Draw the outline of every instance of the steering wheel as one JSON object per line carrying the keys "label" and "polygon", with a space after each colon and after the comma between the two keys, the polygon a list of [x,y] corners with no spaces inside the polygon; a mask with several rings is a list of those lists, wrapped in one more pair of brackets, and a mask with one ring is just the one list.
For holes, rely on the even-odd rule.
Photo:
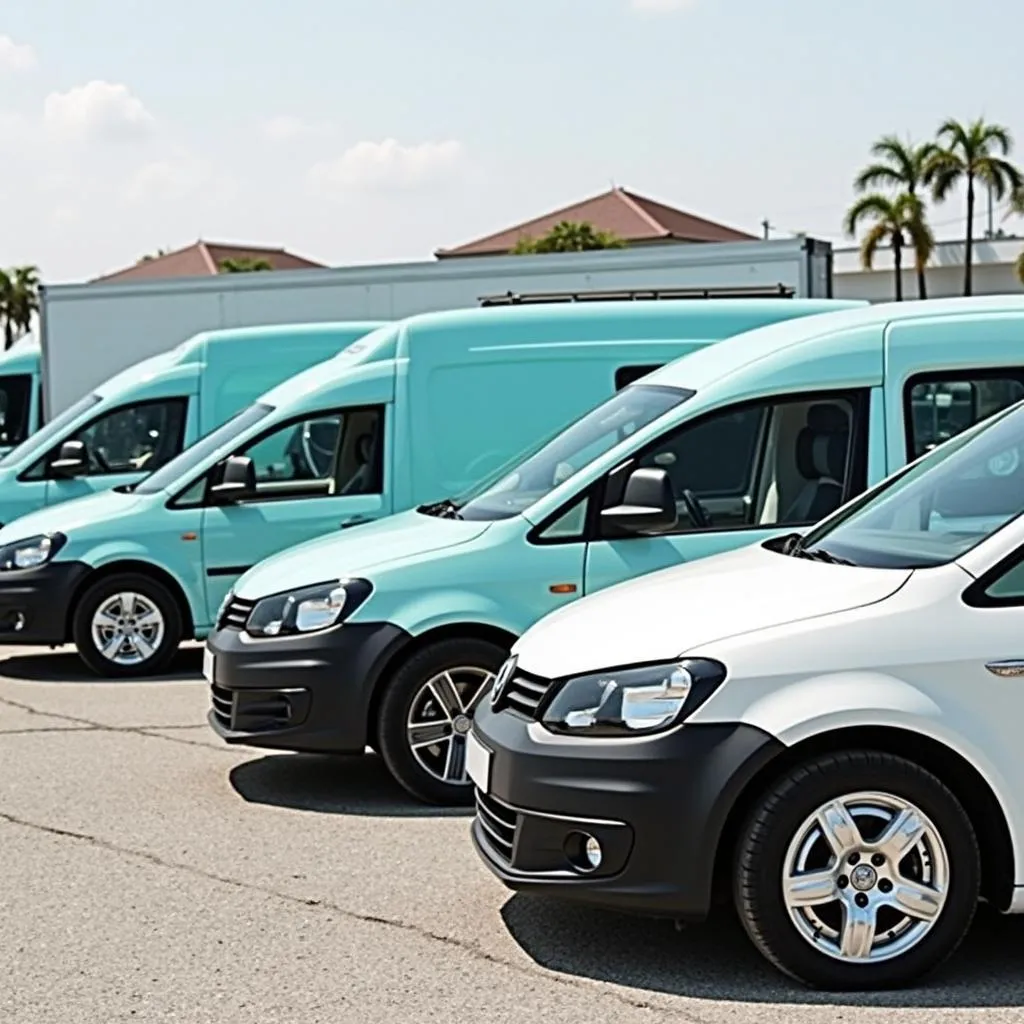
{"label": "steering wheel", "polygon": [[680,496],[685,506],[690,519],[694,526],[701,529],[706,529],[711,527],[711,522],[707,513],[692,490],[685,488],[681,492]]}
{"label": "steering wheel", "polygon": [[315,422],[307,422],[303,427],[301,438],[302,452],[307,464],[317,477],[323,477],[329,472],[334,454],[333,450],[329,450],[315,443],[312,435]]}

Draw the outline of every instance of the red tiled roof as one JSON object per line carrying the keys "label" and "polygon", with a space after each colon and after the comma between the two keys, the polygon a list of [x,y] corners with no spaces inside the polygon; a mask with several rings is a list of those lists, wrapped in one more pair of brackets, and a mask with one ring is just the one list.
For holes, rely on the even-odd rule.
{"label": "red tiled roof", "polygon": [[324,265],[293,254],[282,248],[273,248],[206,242],[200,240],[191,246],[138,262],[133,266],[96,278],[94,282],[114,282],[200,276],[213,276],[218,274],[221,261],[242,259],[265,260],[276,270],[323,269]]}
{"label": "red tiled roof", "polygon": [[632,245],[668,241],[691,242],[723,242],[755,240],[755,236],[674,208],[622,188],[617,187],[607,192],[475,241],[454,248],[438,250],[435,255],[440,258],[455,256],[494,255],[508,253],[524,237],[541,237],[562,221],[587,222],[597,229],[612,232]]}

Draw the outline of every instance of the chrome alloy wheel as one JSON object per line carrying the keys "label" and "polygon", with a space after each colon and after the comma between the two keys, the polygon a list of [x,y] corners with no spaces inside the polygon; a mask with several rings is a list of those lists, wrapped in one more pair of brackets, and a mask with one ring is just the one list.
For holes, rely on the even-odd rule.
{"label": "chrome alloy wheel", "polygon": [[799,934],[819,952],[844,962],[877,963],[898,957],[919,944],[940,918],[949,888],[950,859],[939,831],[923,812],[906,800],[883,792],[857,792],[822,805],[798,828],[785,857],[782,882],[785,907]]}
{"label": "chrome alloy wheel", "polygon": [[160,646],[164,638],[165,626],[164,617],[154,602],[142,594],[129,591],[114,594],[102,601],[93,616],[91,624],[91,635],[96,648],[107,660],[122,666],[135,666],[149,660]]}
{"label": "chrome alloy wheel", "polygon": [[465,768],[466,737],[471,727],[474,711],[495,677],[493,672],[476,667],[464,666],[443,671],[429,679],[416,694],[411,704],[406,727],[409,748],[420,767],[435,779],[450,785],[466,785],[469,781]]}

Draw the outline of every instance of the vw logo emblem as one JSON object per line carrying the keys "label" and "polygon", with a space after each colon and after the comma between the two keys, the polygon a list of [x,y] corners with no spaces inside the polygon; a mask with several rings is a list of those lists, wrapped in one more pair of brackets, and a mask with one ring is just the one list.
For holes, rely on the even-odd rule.
{"label": "vw logo emblem", "polygon": [[517,662],[517,656],[511,656],[501,667],[495,679],[491,694],[491,707],[496,706],[504,690],[511,678],[515,670]]}

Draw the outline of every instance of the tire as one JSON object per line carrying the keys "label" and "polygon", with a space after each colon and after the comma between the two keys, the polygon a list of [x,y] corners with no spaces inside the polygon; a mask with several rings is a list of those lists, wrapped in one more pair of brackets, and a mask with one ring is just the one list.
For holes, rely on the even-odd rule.
{"label": "tire", "polygon": [[[734,901],[745,930],[762,954],[784,972],[807,986],[833,990],[870,990],[903,987],[937,967],[953,953],[969,929],[979,899],[980,857],[974,829],[960,802],[938,778],[910,761],[887,753],[853,750],[815,757],[788,772],[758,800],[740,836],[734,867]],[[870,845],[907,809],[916,814],[915,826],[925,827],[920,839],[888,860]],[[801,908],[787,892],[786,878],[820,869],[818,889],[805,876]],[[817,812],[830,805],[836,841],[828,845]],[[844,904],[865,920],[873,919],[879,928],[848,929]],[[898,894],[915,903],[915,915],[891,905]],[[855,832],[845,831],[840,807],[858,827]],[[892,882],[898,876],[920,886],[916,891]],[[846,950],[839,944],[843,934],[850,940]],[[838,848],[848,851],[838,858],[833,851]],[[932,892],[945,890],[944,900]]]}
{"label": "tire", "polygon": [[[158,674],[168,667],[183,638],[182,616],[177,600],[164,584],[146,574],[129,572],[112,575],[99,580],[88,588],[78,601],[73,614],[72,636],[80,657],[93,673],[103,678],[130,678]],[[144,642],[135,647],[130,639],[123,641],[118,660],[106,656],[97,644],[93,631],[94,620],[100,610],[114,602],[111,625],[103,624],[104,635],[112,629],[117,618],[132,618],[118,615],[117,596],[124,594],[136,595],[132,610],[136,615],[136,622],[143,617],[148,622],[139,629]],[[152,648],[152,653],[142,658],[127,656],[131,650],[137,656]],[[160,629],[152,627],[154,610],[159,618]]]}
{"label": "tire", "polygon": [[[455,638],[437,642],[419,651],[397,669],[389,681],[380,704],[377,731],[377,748],[392,775],[412,795],[423,802],[447,806],[466,806],[473,802],[473,787],[464,774],[465,731],[476,704],[490,688],[490,683],[508,655],[508,650],[490,642],[468,638]],[[426,690],[427,684],[450,671],[460,703],[457,707],[465,720],[450,712],[454,706],[452,692],[441,680],[434,685],[441,688],[432,693]],[[450,738],[413,751],[409,729],[415,723],[423,723],[420,732],[424,742],[436,735]],[[460,782],[443,781],[445,775],[459,776]],[[442,695],[447,701],[446,707],[441,706]]]}

